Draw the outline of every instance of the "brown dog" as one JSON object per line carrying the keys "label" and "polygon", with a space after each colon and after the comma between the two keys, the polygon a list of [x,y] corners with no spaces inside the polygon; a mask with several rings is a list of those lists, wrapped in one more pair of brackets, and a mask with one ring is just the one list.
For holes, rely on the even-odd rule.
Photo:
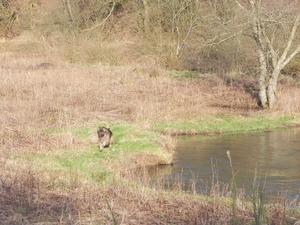
{"label": "brown dog", "polygon": [[110,147],[112,145],[113,141],[113,134],[109,128],[103,127],[99,127],[97,131],[98,137],[98,143],[99,149],[101,152],[104,148],[105,147]]}

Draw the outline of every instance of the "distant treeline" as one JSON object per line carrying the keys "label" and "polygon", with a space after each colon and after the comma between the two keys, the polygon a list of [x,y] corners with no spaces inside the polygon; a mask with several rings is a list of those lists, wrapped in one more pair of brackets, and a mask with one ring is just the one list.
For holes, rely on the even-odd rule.
{"label": "distant treeline", "polygon": [[[253,23],[249,22],[253,15],[249,9],[247,14],[241,8],[249,8],[245,1],[229,0],[224,1],[216,0],[121,0],[117,1],[95,0],[0,0],[0,35],[7,40],[13,40],[23,35],[28,36],[28,41],[38,43],[46,49],[53,48],[67,60],[74,62],[94,63],[99,62],[117,65],[132,63],[148,63],[158,65],[170,69],[177,69],[194,70],[209,73],[213,72],[224,73],[232,71],[256,75],[258,71],[258,60],[255,39],[252,30]],[[266,1],[259,10],[261,19],[270,25],[261,32],[273,33],[277,43],[284,45],[288,34],[292,16],[296,13],[291,9],[297,7],[297,1],[280,0],[280,1]],[[289,69],[294,73],[300,69],[299,60],[294,60],[284,72],[289,73]],[[279,31],[274,28],[282,26]]]}

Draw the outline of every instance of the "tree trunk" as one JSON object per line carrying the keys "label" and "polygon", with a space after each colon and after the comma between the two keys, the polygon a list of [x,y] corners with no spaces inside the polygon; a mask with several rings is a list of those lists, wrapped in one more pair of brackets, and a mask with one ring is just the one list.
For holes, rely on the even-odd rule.
{"label": "tree trunk", "polygon": [[269,84],[268,87],[267,93],[268,103],[268,107],[271,108],[272,108],[276,100],[275,96],[276,90],[276,85],[272,84],[273,85]]}
{"label": "tree trunk", "polygon": [[272,108],[274,105],[276,101],[276,90],[278,77],[280,73],[280,71],[279,69],[275,69],[272,74],[269,81],[268,86],[267,92],[268,104],[269,108]]}
{"label": "tree trunk", "polygon": [[[259,105],[263,108],[272,108],[276,101],[276,90],[278,78],[280,72],[300,51],[300,46],[299,42],[293,43],[298,35],[297,30],[300,24],[300,13],[295,14],[295,20],[291,28],[291,32],[284,46],[283,51],[280,50],[280,47],[276,49],[274,43],[274,36],[269,37],[266,31],[268,27],[266,24],[268,24],[269,19],[265,20],[264,12],[260,9],[264,8],[261,6],[262,2],[261,0],[245,0],[251,8],[252,24],[252,34],[247,36],[252,37],[255,41],[257,46],[258,52],[259,64],[259,80],[258,78],[259,86]],[[247,12],[247,8],[242,5],[238,0],[234,0],[240,8],[246,12]],[[291,47],[296,49],[293,51],[291,51]],[[274,21],[281,24],[282,22],[278,21]],[[272,63],[268,66],[268,61]],[[275,34],[274,30],[271,34]]]}
{"label": "tree trunk", "polygon": [[267,78],[267,64],[263,50],[260,46],[258,49],[259,53],[260,69],[259,80],[258,78],[259,84],[259,105],[263,108],[264,108],[268,107],[269,103],[268,104],[267,90],[266,86]]}

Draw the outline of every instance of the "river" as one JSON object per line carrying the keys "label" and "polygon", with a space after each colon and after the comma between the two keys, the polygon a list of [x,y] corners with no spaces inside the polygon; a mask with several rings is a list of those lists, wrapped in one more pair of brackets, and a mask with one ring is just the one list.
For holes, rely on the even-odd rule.
{"label": "river", "polygon": [[[300,128],[291,128],[265,132],[254,132],[239,134],[226,134],[214,136],[203,136],[201,135],[189,137],[188,136],[180,138],[177,150],[176,159],[173,166],[160,169],[158,174],[155,179],[163,180],[166,185],[170,188],[176,183],[181,182],[184,189],[196,191],[198,193],[211,192],[217,183],[219,185],[224,184],[224,191],[226,186],[232,179],[234,172],[237,187],[244,190],[249,193],[254,183],[254,176],[264,188],[267,191],[274,194],[283,192],[293,196],[300,194]],[[230,166],[230,160],[227,154],[229,150],[232,166]]]}

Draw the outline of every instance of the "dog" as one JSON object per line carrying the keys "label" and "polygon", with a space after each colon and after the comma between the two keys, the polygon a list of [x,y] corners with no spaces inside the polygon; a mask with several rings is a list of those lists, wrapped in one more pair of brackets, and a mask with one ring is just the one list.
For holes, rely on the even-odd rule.
{"label": "dog", "polygon": [[103,151],[104,147],[110,147],[112,145],[113,141],[113,134],[109,128],[104,127],[100,127],[97,129],[98,139],[98,146],[100,151]]}

